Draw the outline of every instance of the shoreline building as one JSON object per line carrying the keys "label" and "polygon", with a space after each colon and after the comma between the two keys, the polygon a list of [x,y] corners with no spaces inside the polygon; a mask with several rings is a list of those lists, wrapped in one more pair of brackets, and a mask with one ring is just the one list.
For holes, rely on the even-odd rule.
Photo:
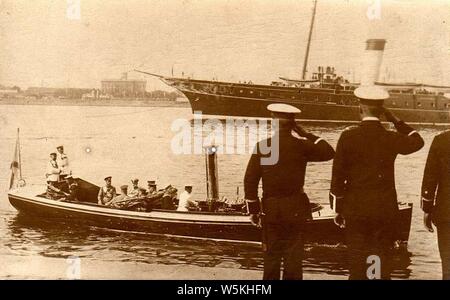
{"label": "shoreline building", "polygon": [[146,81],[144,80],[128,79],[127,73],[123,73],[121,79],[101,80],[101,91],[103,95],[109,95],[116,98],[134,97],[135,98],[144,98],[146,95]]}

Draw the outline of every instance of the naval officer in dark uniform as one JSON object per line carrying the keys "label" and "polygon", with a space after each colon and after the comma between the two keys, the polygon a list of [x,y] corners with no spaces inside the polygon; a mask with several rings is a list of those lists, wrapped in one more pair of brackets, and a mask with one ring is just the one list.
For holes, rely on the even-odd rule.
{"label": "naval officer in dark uniform", "polygon": [[[273,125],[277,127],[272,137],[258,143],[249,161],[245,175],[244,182],[245,196],[252,223],[257,226],[262,226],[262,236],[264,256],[264,271],[263,280],[279,280],[281,263],[283,260],[283,279],[302,279],[302,261],[304,248],[303,231],[305,220],[311,218],[311,211],[308,198],[303,189],[307,162],[316,161],[326,161],[332,159],[334,155],[334,150],[325,140],[305,131],[295,123],[295,115],[301,112],[297,108],[284,104],[272,104],[267,107],[272,113]],[[261,178],[263,191],[262,202],[259,201],[258,188]],[[278,159],[272,161],[265,158],[275,153]],[[270,145],[270,154],[265,150],[267,145]]]}
{"label": "naval officer in dark uniform", "polygon": [[[394,165],[397,154],[407,155],[417,151],[423,147],[424,141],[416,131],[383,107],[383,101],[390,96],[384,89],[374,86],[364,86],[356,89],[354,93],[360,100],[360,114],[362,121],[358,126],[350,127],[343,131],[338,141],[332,172],[330,195],[331,204],[337,214],[334,222],[342,228],[346,227],[346,240],[348,248],[350,279],[389,279],[391,268],[391,250],[396,239],[395,230],[399,212],[395,186]],[[396,131],[390,131],[385,129],[379,121],[382,115],[395,126]],[[378,255],[380,266],[380,276],[371,268],[377,260],[371,255]]]}
{"label": "naval officer in dark uniform", "polygon": [[450,130],[438,135],[434,138],[431,146],[429,152],[424,172],[422,186],[422,196],[421,205],[424,212],[424,223],[427,230],[434,233],[432,222],[436,225],[437,229],[438,243],[441,258],[443,278],[445,280],[450,280]]}

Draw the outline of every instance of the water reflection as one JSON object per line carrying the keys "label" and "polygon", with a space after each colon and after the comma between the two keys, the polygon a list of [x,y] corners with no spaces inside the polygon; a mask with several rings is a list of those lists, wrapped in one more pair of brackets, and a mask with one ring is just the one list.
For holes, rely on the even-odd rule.
{"label": "water reflection", "polygon": [[[69,220],[55,223],[37,218],[18,214],[7,220],[7,230],[9,234],[3,244],[8,250],[20,255],[38,255],[49,257],[65,258],[72,255],[108,261],[121,262],[134,262],[158,264],[186,264],[204,267],[218,267],[263,270],[262,255],[259,245],[255,244],[238,243],[191,239],[139,233],[124,232],[72,224]],[[304,273],[347,275],[347,261],[345,247],[338,245],[328,245],[309,244],[305,246]],[[393,277],[406,279],[410,277],[411,254],[405,248],[396,252]]]}

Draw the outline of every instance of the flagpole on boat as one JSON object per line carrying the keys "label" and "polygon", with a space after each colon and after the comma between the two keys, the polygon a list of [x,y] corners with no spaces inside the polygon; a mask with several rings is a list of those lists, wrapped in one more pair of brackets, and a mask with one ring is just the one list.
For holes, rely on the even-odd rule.
{"label": "flagpole on boat", "polygon": [[17,128],[17,140],[18,154],[19,172],[19,180],[22,181],[22,173],[21,154],[20,137],[20,128]]}
{"label": "flagpole on boat", "polygon": [[25,182],[23,181],[22,176],[21,163],[20,150],[20,142],[19,137],[20,131],[18,127],[17,132],[17,136],[15,145],[13,161],[11,163],[11,167],[10,165],[11,171],[10,182],[9,189],[19,186],[17,183],[20,182],[21,184]]}

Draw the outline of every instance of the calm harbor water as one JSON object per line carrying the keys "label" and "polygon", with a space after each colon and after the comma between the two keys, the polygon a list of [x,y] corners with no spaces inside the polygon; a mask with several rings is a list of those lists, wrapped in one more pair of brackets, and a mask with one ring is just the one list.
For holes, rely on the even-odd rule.
{"label": "calm harbor water", "polygon": [[[48,154],[60,143],[65,146],[74,174],[100,185],[107,174],[113,176],[113,185],[129,184],[130,179],[136,177],[144,181],[154,179],[162,186],[171,184],[180,189],[187,183],[193,184],[195,196],[200,199],[205,198],[204,167],[204,157],[199,154],[174,154],[171,150],[171,141],[175,134],[171,129],[174,119],[192,120],[192,115],[189,108],[146,107],[27,106],[1,105],[0,113],[0,261],[7,256],[60,257],[76,256],[115,262],[131,262],[169,264],[187,264],[203,266],[262,270],[262,258],[258,245],[196,240],[112,231],[98,228],[74,226],[70,224],[49,224],[19,216],[7,199],[9,169],[16,137],[16,128],[20,127],[21,135],[23,175],[27,183],[43,183]],[[406,157],[399,156],[396,165],[397,188],[400,201],[414,203],[413,220],[408,249],[397,254],[395,277],[417,279],[437,279],[441,277],[440,263],[435,234],[430,234],[423,229],[420,205],[420,185],[426,156],[433,136],[443,128],[418,128],[427,143],[421,151]],[[346,275],[345,249],[334,245],[307,245],[305,264],[305,273]],[[220,194],[231,198],[236,197],[237,186],[242,192],[242,180],[249,154],[221,154],[219,160]],[[311,164],[308,168],[306,190],[313,201],[327,203],[329,183],[331,174],[331,162]],[[340,133],[346,125],[304,124],[307,129],[326,138],[335,146]]]}

